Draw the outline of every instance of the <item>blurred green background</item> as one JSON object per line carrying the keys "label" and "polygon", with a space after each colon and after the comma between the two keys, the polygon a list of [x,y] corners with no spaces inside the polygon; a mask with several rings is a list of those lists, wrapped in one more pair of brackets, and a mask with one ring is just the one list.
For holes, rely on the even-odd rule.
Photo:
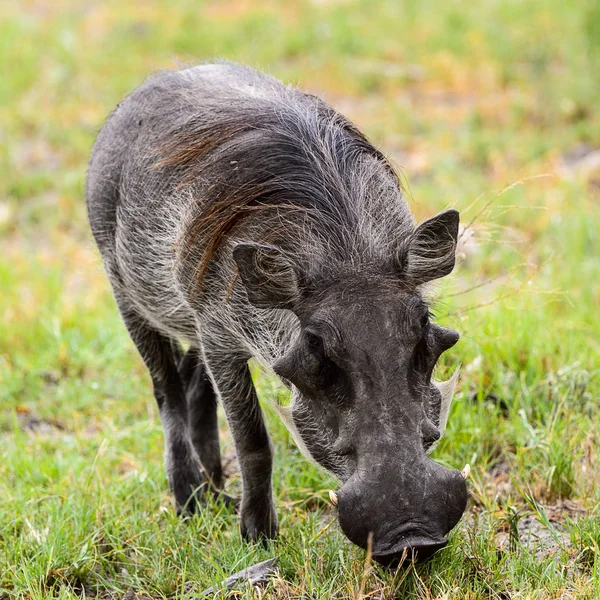
{"label": "blurred green background", "polygon": [[[196,593],[238,569],[273,555],[281,556],[280,574],[262,593],[275,598],[600,598],[600,317],[600,3],[596,0],[379,1],[258,1],[86,2],[42,0],[1,4],[0,23],[0,598],[95,597],[161,598]],[[87,226],[83,193],[87,159],[95,136],[108,112],[150,73],[218,57],[244,62],[321,96],[355,122],[401,169],[412,210],[420,220],[449,205],[461,210],[460,266],[442,287],[432,308],[438,319],[460,330],[464,337],[439,367],[440,377],[462,362],[463,376],[444,439],[434,457],[455,468],[472,463],[471,506],[446,549],[428,563],[389,574],[374,566],[340,532],[326,491],[337,484],[303,460],[266,403],[265,408],[277,450],[275,490],[282,530],[280,541],[267,550],[242,543],[234,514],[217,505],[184,524],[174,517],[162,462],[162,433],[148,377],[120,321]],[[238,494],[240,485],[228,436],[223,450],[230,463],[227,489]],[[256,374],[263,400],[282,393],[269,376]]]}

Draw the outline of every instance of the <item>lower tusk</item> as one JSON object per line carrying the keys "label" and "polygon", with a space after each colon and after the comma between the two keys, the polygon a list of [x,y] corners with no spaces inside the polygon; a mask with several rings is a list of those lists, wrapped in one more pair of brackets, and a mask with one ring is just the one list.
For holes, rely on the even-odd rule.
{"label": "lower tusk", "polygon": [[329,490],[329,496],[331,503],[335,506],[339,505],[338,504],[338,498],[335,492],[331,490]]}
{"label": "lower tusk", "polygon": [[470,472],[470,468],[471,469],[469,464],[466,464],[462,470],[461,473],[462,477],[466,480],[469,476]]}

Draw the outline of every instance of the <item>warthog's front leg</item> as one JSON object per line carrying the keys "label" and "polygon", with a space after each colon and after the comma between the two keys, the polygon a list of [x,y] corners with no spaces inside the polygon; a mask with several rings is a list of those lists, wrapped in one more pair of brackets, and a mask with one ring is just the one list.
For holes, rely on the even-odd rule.
{"label": "warthog's front leg", "polygon": [[226,354],[221,350],[213,351],[205,346],[205,361],[222,401],[234,440],[242,477],[243,491],[241,506],[241,531],[244,538],[254,541],[264,538],[274,538],[279,530],[272,492],[272,470],[273,452],[271,442],[265,426],[262,413],[252,381],[247,362],[247,357]]}
{"label": "warthog's front leg", "polygon": [[190,437],[188,423],[188,411],[185,388],[176,364],[181,355],[178,348],[167,338],[157,331],[142,317],[135,310],[117,288],[115,294],[120,311],[131,337],[135,344],[150,373],[161,419],[163,423],[165,440],[165,462],[169,483],[175,498],[177,512],[194,512],[200,500],[210,488],[210,481],[205,474]]}

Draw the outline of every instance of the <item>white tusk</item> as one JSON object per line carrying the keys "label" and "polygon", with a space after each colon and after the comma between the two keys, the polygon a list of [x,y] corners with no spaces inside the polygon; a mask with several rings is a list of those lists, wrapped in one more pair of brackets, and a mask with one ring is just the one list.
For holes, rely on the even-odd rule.
{"label": "white tusk", "polygon": [[461,473],[462,477],[466,480],[469,476],[470,472],[470,468],[471,469],[469,464],[466,464],[462,470]]}
{"label": "white tusk", "polygon": [[335,506],[339,505],[338,504],[338,498],[336,494],[333,490],[329,490],[329,496],[331,503]]}
{"label": "white tusk", "polygon": [[441,400],[439,420],[439,429],[442,436],[444,435],[451,404],[453,397],[460,375],[460,366],[458,366],[453,374],[448,381],[432,381],[433,385],[439,390],[441,396]]}

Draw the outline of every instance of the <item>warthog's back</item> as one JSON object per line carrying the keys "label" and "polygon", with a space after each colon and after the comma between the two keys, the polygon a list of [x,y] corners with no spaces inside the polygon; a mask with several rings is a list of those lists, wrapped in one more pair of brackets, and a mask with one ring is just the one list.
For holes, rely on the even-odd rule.
{"label": "warthog's back", "polygon": [[382,155],[347,120],[322,101],[247,68],[229,64],[211,64],[153,76],[119,105],[100,132],[90,160],[87,195],[91,224],[113,282],[117,281],[140,312],[160,330],[192,340],[199,306],[190,307],[202,294],[222,298],[230,294],[235,272],[231,255],[222,251],[233,238],[272,243],[291,254],[318,279],[347,267],[386,270],[403,231],[412,229],[412,219],[404,203],[395,175]]}
{"label": "warthog's back", "polygon": [[181,172],[177,169],[156,170],[156,162],[162,157],[161,150],[171,139],[172,132],[185,130],[186,124],[205,113],[213,117],[224,107],[246,102],[248,97],[269,97],[274,102],[286,90],[279,82],[246,68],[228,64],[207,64],[176,72],[163,72],[153,76],[119,104],[110,116],[99,134],[90,159],[86,191],[91,226],[113,283],[117,281],[138,309],[160,329],[189,338],[194,335],[194,318],[175,278],[177,257],[176,248],[193,207],[191,188],[180,194]]}

